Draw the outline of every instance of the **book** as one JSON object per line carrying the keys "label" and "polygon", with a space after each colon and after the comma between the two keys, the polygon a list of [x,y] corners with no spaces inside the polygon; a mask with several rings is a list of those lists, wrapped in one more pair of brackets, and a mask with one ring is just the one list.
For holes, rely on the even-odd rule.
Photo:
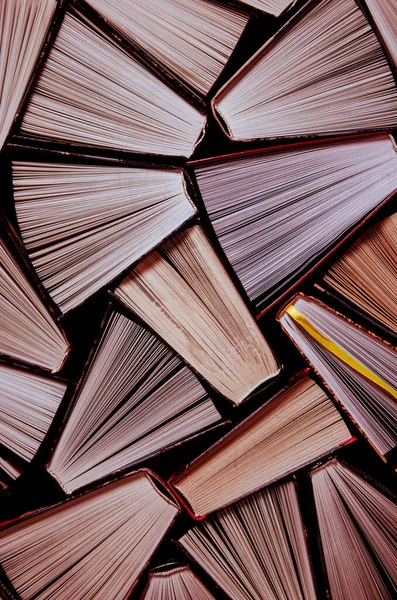
{"label": "book", "polygon": [[217,93],[212,101],[212,108],[215,116],[227,135],[233,140],[270,139],[314,135],[354,133],[358,131],[391,130],[397,126],[397,91],[391,70],[377,38],[361,9],[354,0],[321,0],[312,2],[305,6],[234,75]]}
{"label": "book", "polygon": [[31,280],[28,272],[17,253],[17,246],[12,245],[12,238],[4,220],[0,234],[0,263],[1,267],[0,288],[0,311],[2,316],[0,326],[0,353],[9,357],[35,365],[53,372],[59,371],[68,356],[69,350],[69,345],[62,330],[45,304]]}
{"label": "book", "polygon": [[336,448],[351,441],[352,436],[338,411],[323,390],[309,377],[306,375],[298,378],[294,384],[286,388],[231,431],[178,474],[169,481],[172,487],[188,506],[195,518],[200,518],[237,500],[287,475],[327,454]]}
{"label": "book", "polygon": [[265,12],[278,17],[288,8],[294,4],[296,0],[239,0],[244,4],[251,6]]}
{"label": "book", "polygon": [[0,560],[5,573],[13,587],[23,600],[56,598],[60,600],[80,600],[89,598],[122,600],[127,597],[150,558],[173,522],[179,510],[175,502],[154,475],[143,469],[94,490],[48,508],[29,513],[18,520],[5,526],[0,533]]}
{"label": "book", "polygon": [[311,476],[320,534],[331,595],[334,600],[344,600],[348,598],[376,599],[385,600],[394,598],[397,591],[396,574],[397,505],[393,499],[342,463],[334,459],[313,471]]}
{"label": "book", "polygon": [[161,242],[195,214],[196,210],[187,190],[187,181],[182,168],[162,168],[136,163],[118,165],[112,164],[83,164],[39,161],[35,162],[14,160],[12,165],[15,208],[22,238],[33,265],[42,283],[63,314],[79,305],[98,290],[107,285],[140,258]]}
{"label": "book", "polygon": [[207,589],[197,576],[187,564],[169,563],[150,570],[148,583],[140,600],[157,600],[161,599],[172,600],[215,600],[213,595]]}
{"label": "book", "polygon": [[330,289],[356,307],[366,315],[397,334],[397,213],[394,213],[364,232],[332,265],[324,276],[323,281]]}
{"label": "book", "polygon": [[397,350],[390,345],[316,299],[299,294],[280,312],[278,318],[284,330],[317,372],[336,399],[382,457],[397,445]]}
{"label": "book", "polygon": [[391,59],[397,68],[397,8],[394,0],[366,0],[365,3],[372,17],[381,37],[383,40]]}
{"label": "book", "polygon": [[112,473],[151,456],[221,421],[221,416],[198,379],[182,361],[154,335],[123,315],[110,309],[104,321],[99,338],[77,390],[64,426],[48,464],[47,469],[68,494]]}
{"label": "book", "polygon": [[181,231],[141,261],[126,277],[115,290],[114,295],[125,307],[136,314],[214,388],[234,404],[239,404],[257,387],[275,377],[281,371],[272,351],[213,248],[201,225],[195,225]]}
{"label": "book", "polygon": [[259,600],[314,600],[316,596],[315,588],[295,484],[290,480],[284,484],[260,491],[216,513],[197,524],[179,540],[181,546],[233,600],[245,600],[250,597]]}
{"label": "book", "polygon": [[71,9],[64,16],[57,36],[31,91],[21,123],[20,134],[30,137],[86,146],[123,150],[131,152],[183,156],[190,156],[200,138],[206,121],[206,116],[182,97],[112,39],[88,21],[81,13]]}
{"label": "book", "polygon": [[11,127],[40,53],[56,7],[56,0],[9,0],[2,0],[0,8],[0,149],[1,151]]}
{"label": "book", "polygon": [[1,444],[26,461],[31,461],[38,450],[52,422],[68,386],[64,381],[39,372],[31,371],[26,368],[20,368],[8,363],[0,362],[0,436]]}
{"label": "book", "polygon": [[204,96],[209,92],[221,73],[236,45],[248,21],[249,16],[236,7],[205,0],[88,0],[88,3],[122,33],[130,42],[138,44],[146,51],[183,81]]}
{"label": "book", "polygon": [[243,152],[237,154],[190,162],[202,199],[221,247],[243,286],[256,311],[262,313],[274,299],[293,286],[334,249],[337,243],[358,226],[365,217],[380,206],[397,190],[397,156],[392,138],[384,135],[363,136],[345,140],[330,140],[314,143],[303,143],[277,148]]}
{"label": "book", "polygon": [[14,480],[18,478],[22,474],[23,470],[22,463],[15,460],[10,456],[0,456],[0,471],[1,469],[0,478],[1,482],[3,485],[2,477],[5,472],[5,474],[7,479]]}

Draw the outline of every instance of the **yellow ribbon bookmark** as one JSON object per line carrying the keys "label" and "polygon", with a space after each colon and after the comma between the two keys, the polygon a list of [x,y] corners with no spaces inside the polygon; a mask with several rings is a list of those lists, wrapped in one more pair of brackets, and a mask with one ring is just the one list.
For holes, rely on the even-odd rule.
{"label": "yellow ribbon bookmark", "polygon": [[284,311],[295,321],[317,342],[350,367],[381,388],[397,400],[397,390],[396,390],[370,370],[363,365],[347,352],[331,340],[327,338],[319,331],[291,304]]}

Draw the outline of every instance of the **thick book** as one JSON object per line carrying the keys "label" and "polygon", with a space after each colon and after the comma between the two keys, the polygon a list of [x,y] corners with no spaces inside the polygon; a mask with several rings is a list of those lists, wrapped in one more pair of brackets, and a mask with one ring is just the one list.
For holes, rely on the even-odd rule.
{"label": "thick book", "polygon": [[22,240],[39,278],[59,310],[64,313],[78,306],[93,294],[116,278],[195,215],[196,209],[188,191],[189,181],[183,168],[156,166],[147,162],[92,160],[86,164],[71,157],[62,163],[58,153],[42,152],[33,155],[33,160],[12,160],[12,174],[15,209]]}
{"label": "thick book", "polygon": [[213,248],[202,226],[194,225],[178,233],[137,265],[115,290],[114,295],[127,309],[131,310],[168,344],[214,388],[233,403],[238,404],[248,397],[250,393],[279,374],[280,367],[254,319]]}
{"label": "thick book", "polygon": [[265,405],[256,411],[169,481],[175,491],[194,516],[198,519],[280,479],[327,454],[338,447],[352,441],[352,436],[338,411],[323,390],[308,375],[302,375],[291,385],[286,388]]}
{"label": "thick book", "polygon": [[250,597],[259,600],[315,600],[317,596],[296,487],[293,481],[288,482],[258,492],[219,511],[197,524],[180,539],[179,543],[186,552],[214,581],[232,600],[245,600]]}
{"label": "thick book", "polygon": [[335,250],[339,242],[346,243],[346,236],[353,234],[364,225],[363,220],[384,205],[397,189],[397,155],[394,140],[386,134],[302,143],[239,153],[190,162],[202,200],[220,245],[255,309],[260,314],[307,275]]}
{"label": "thick book", "polygon": [[0,215],[0,262],[1,268],[0,287],[1,291],[0,300],[1,321],[0,326],[0,354],[27,363],[55,372],[59,371],[63,365],[69,353],[69,346],[64,333],[54,313],[45,296],[37,286],[32,267],[28,263],[20,248],[18,241],[9,222]]}
{"label": "thick book", "polygon": [[393,75],[380,43],[362,10],[355,0],[315,0],[305,6],[270,40],[222,87],[212,100],[212,109],[216,119],[231,140],[267,139],[352,133],[358,131],[391,130],[397,127],[397,90]]}
{"label": "thick book", "polygon": [[70,493],[131,465],[153,456],[220,423],[221,416],[198,379],[173,351],[168,348],[154,335],[140,325],[110,307],[101,327],[100,334],[88,360],[87,365],[71,403],[47,466],[48,470],[65,492]]}
{"label": "thick book", "polygon": [[30,462],[35,456],[51,425],[68,388],[67,382],[59,378],[47,374],[38,369],[34,370],[15,365],[9,362],[0,361],[0,444],[24,461]]}
{"label": "thick book", "polygon": [[369,11],[379,35],[383,40],[385,47],[389,54],[391,60],[397,69],[397,6],[395,0],[365,0],[366,7]]}
{"label": "thick book", "polygon": [[177,156],[190,156],[202,135],[206,121],[206,116],[176,91],[134,54],[125,49],[123,45],[88,19],[82,11],[71,5],[64,15],[55,39],[36,76],[25,104],[18,129],[20,134],[36,139],[133,152]]}
{"label": "thick book", "polygon": [[382,457],[395,448],[397,443],[397,350],[392,346],[373,334],[315,298],[298,294],[280,311],[278,318],[282,327],[303,355],[311,364],[335,399],[349,415],[358,428]]}
{"label": "thick book", "polygon": [[146,469],[142,469],[110,483],[50,507],[29,513],[5,525],[0,532],[0,561],[10,584],[22,600],[48,600],[55,597],[59,600],[81,600],[91,598],[98,600],[126,600],[135,585],[138,578],[178,514],[180,508],[157,476]]}
{"label": "thick book", "polygon": [[197,575],[189,565],[181,563],[168,563],[152,569],[149,573],[148,582],[140,600],[215,600],[214,596],[210,593]]}
{"label": "thick book", "polygon": [[345,300],[372,320],[376,321],[390,330],[396,337],[397,333],[397,213],[394,213],[364,232],[332,265],[326,273],[323,279],[323,283],[326,287]]}
{"label": "thick book", "polygon": [[10,130],[34,69],[52,20],[57,4],[56,0],[2,0],[0,7],[0,148],[1,151]]}
{"label": "thick book", "polygon": [[242,3],[270,14],[278,17],[293,5],[297,0],[240,0]]}
{"label": "thick book", "polygon": [[312,471],[311,476],[321,542],[331,596],[333,600],[346,600],[346,598],[359,598],[363,600],[391,600],[397,595],[397,506],[396,499],[338,460],[334,459]]}
{"label": "thick book", "polygon": [[229,5],[211,0],[87,0],[89,5],[94,9],[132,43],[137,45],[164,69],[170,70],[173,75],[189,86],[202,97],[206,96],[220,75],[246,26],[249,18],[237,5]]}

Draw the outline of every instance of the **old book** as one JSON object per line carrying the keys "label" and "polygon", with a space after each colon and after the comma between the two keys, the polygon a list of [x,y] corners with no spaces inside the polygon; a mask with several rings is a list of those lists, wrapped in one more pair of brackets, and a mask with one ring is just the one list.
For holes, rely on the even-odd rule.
{"label": "old book", "polygon": [[389,216],[363,233],[352,246],[348,248],[326,273],[323,280],[327,286],[360,310],[366,315],[384,325],[397,335],[397,213]]}
{"label": "old book", "polygon": [[2,0],[0,7],[0,151],[3,146],[13,122],[40,53],[56,7],[56,0]]}
{"label": "old book", "polygon": [[68,355],[69,345],[59,325],[55,320],[31,280],[28,269],[17,254],[16,245],[11,252],[12,237],[5,227],[5,221],[0,232],[0,311],[2,317],[0,323],[0,353],[15,359],[36,365],[54,372],[58,371],[62,366]]}
{"label": "old book", "polygon": [[295,284],[335,248],[336,244],[361,224],[362,219],[381,205],[397,188],[397,156],[393,142],[389,136],[366,136],[340,141],[331,140],[320,143],[304,143],[279,148],[237,154],[191,162],[204,204],[221,246],[257,311],[261,312],[275,299]]}
{"label": "old book", "polygon": [[7,480],[14,480],[18,478],[23,472],[23,468],[22,461],[20,462],[9,455],[10,456],[0,456],[0,472],[1,470],[0,479],[4,486],[3,478],[3,474],[5,473]]}
{"label": "old book", "polygon": [[147,586],[140,600],[215,600],[214,596],[210,593],[198,577],[187,564],[169,563],[153,569],[149,572],[149,578]]}
{"label": "old book", "polygon": [[396,597],[397,589],[397,506],[394,500],[342,463],[335,459],[312,471],[312,482],[321,540],[331,595],[333,600],[346,600],[346,598],[359,598],[365,600],[388,600]]}
{"label": "old book", "polygon": [[278,318],[283,328],[301,352],[313,366],[337,400],[381,455],[385,455],[397,445],[397,350],[316,299],[299,294],[281,312]]}
{"label": "old book", "polygon": [[352,436],[337,409],[319,386],[307,376],[303,376],[250,416],[171,480],[172,486],[182,497],[196,518],[200,518],[241,498],[302,467],[327,454],[337,447],[352,440]]}
{"label": "old book", "polygon": [[376,26],[389,54],[391,59],[397,68],[397,6],[395,0],[365,0],[365,3],[370,12]]}
{"label": "old book", "polygon": [[391,70],[377,38],[361,9],[354,0],[316,0],[306,6],[273,38],[263,46],[217,94],[212,101],[214,114],[232,140],[243,140],[293,137],[324,134],[340,134],[349,132],[378,130],[391,130],[397,126],[397,91]]}
{"label": "old book", "polygon": [[72,10],[65,14],[58,34],[34,86],[25,110],[20,130],[21,134],[68,143],[145,153],[182,156],[190,156],[205,126],[206,117],[144,65],[86,19],[82,14]]}
{"label": "old book", "polygon": [[159,168],[135,163],[118,165],[110,164],[75,164],[55,162],[28,162],[14,161],[12,166],[15,205],[18,222],[26,249],[40,279],[58,307],[64,312],[76,307],[98,290],[109,283],[145,254],[161,242],[195,214],[196,209],[188,193],[184,171],[180,168]]}
{"label": "old book", "polygon": [[233,600],[245,600],[253,598],[257,600],[315,600],[316,594],[311,567],[296,490],[293,481],[258,492],[216,513],[202,521],[180,539],[180,543],[186,551]]}
{"label": "old book", "polygon": [[137,43],[146,51],[183,81],[204,96],[208,93],[219,76],[236,45],[248,21],[248,16],[236,7],[205,0],[88,0],[88,4],[96,10],[133,43]]}
{"label": "old book", "polygon": [[275,16],[278,16],[295,3],[296,0],[239,0],[244,4],[248,5]]}
{"label": "old book", "polygon": [[50,426],[66,391],[67,384],[62,380],[23,368],[16,367],[5,362],[0,364],[0,442],[7,448],[26,461],[31,461],[36,453]]}
{"label": "old book", "polygon": [[140,262],[115,290],[115,296],[129,309],[133,311],[145,322],[190,365],[217,390],[236,405],[242,402],[252,391],[278,374],[280,369],[271,350],[212,246],[206,234],[199,224],[180,232]]}
{"label": "old book", "polygon": [[221,417],[199,381],[189,368],[155,336],[141,326],[121,314],[111,310],[105,320],[96,346],[89,360],[86,371],[77,389],[63,429],[47,468],[64,490],[68,493],[159,452],[219,422]]}
{"label": "old book", "polygon": [[0,534],[0,561],[9,581],[23,600],[49,600],[55,597],[59,600],[85,600],[89,598],[97,600],[123,600],[127,598],[137,579],[177,515],[179,508],[155,475],[143,469],[121,479],[46,509],[30,513],[4,527]]}

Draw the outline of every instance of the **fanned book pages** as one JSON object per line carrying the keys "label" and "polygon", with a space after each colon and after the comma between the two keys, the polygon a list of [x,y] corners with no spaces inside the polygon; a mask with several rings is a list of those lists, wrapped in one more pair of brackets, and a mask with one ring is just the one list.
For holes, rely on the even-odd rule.
{"label": "fanned book pages", "polygon": [[1,0],[0,5],[0,151],[3,146],[23,97],[42,47],[56,7],[56,0]]}
{"label": "fanned book pages", "polygon": [[241,0],[242,3],[248,5],[275,16],[278,16],[282,13],[288,8],[293,5],[296,0]]}
{"label": "fanned book pages", "polygon": [[183,171],[179,169],[167,169],[119,166],[70,164],[15,161],[13,165],[13,181],[16,212],[21,234],[31,260],[43,284],[62,312],[75,308],[91,295],[107,284],[162,241],[196,213],[196,209],[188,195]]}
{"label": "fanned book pages", "polygon": [[219,76],[241,35],[248,21],[248,16],[235,7],[205,0],[88,0],[88,4],[95,9],[130,40],[137,43],[181,79],[203,95],[207,94]]}
{"label": "fanned book pages", "polygon": [[229,261],[258,312],[264,310],[268,304],[302,277],[324,256],[332,250],[338,241],[397,189],[397,154],[390,138],[386,135],[363,138],[339,143],[303,144],[274,151],[251,152],[200,161],[192,163],[201,195],[218,239]]}
{"label": "fanned book pages", "polygon": [[24,460],[29,461],[34,457],[49,428],[66,390],[66,384],[61,381],[3,363],[0,367],[0,443]]}
{"label": "fanned book pages", "polygon": [[316,594],[297,495],[294,483],[288,482],[282,485],[258,492],[239,502],[214,514],[198,524],[180,539],[182,547],[233,600],[315,600]]}
{"label": "fanned book pages", "polygon": [[140,600],[215,600],[214,596],[209,592],[197,576],[188,565],[176,564],[169,564],[153,569],[149,574],[149,579],[148,584]]}
{"label": "fanned book pages", "polygon": [[397,5],[395,0],[365,0],[365,3],[370,12],[387,49],[394,64],[397,68]]}
{"label": "fanned book pages", "polygon": [[0,562],[10,582],[23,600],[110,600],[123,600],[127,598],[138,577],[175,518],[178,512],[175,502],[158,489],[156,481],[151,474],[145,471],[138,471],[122,479],[48,509],[29,514],[18,522],[4,529],[0,534]]}
{"label": "fanned book pages", "polygon": [[390,329],[397,335],[397,212],[369,229],[333,264],[324,277],[324,281],[328,286],[366,314]]}
{"label": "fanned book pages", "polygon": [[375,129],[391,130],[397,126],[397,89],[389,66],[376,36],[363,13],[354,0],[322,0],[313,2],[288,24],[283,31],[265,45],[218,93],[213,100],[213,110],[231,139],[242,140],[303,136],[310,134],[336,134]]}
{"label": "fanned book pages", "polygon": [[285,390],[239,425],[172,480],[172,485],[185,500],[197,518],[223,507],[321,457],[337,447],[350,441],[352,437],[338,411],[320,387],[309,378],[305,376]]}
{"label": "fanned book pages", "polygon": [[313,298],[298,295],[280,315],[279,319],[284,329],[319,374],[334,395],[381,455],[385,455],[397,445],[397,351],[379,339]]}
{"label": "fanned book pages", "polygon": [[50,314],[36,290],[27,278],[19,263],[9,249],[4,237],[0,235],[0,310],[1,314],[0,329],[0,353],[19,360],[34,364],[54,372],[59,370],[67,357],[69,346],[60,329]]}
{"label": "fanned book pages", "polygon": [[320,533],[331,596],[333,600],[345,600],[349,598],[359,598],[363,600],[391,600],[397,595],[397,505],[394,501],[338,460],[334,460],[312,472],[312,481]]}
{"label": "fanned book pages", "polygon": [[[21,463],[9,457],[0,456],[0,471],[6,474],[6,476],[12,480],[16,479],[20,476],[23,471],[23,467]],[[0,472],[0,484],[4,482],[1,482],[2,476]]]}
{"label": "fanned book pages", "polygon": [[180,232],[140,262],[115,290],[115,296],[129,309],[135,312],[143,320],[217,390],[235,404],[240,404],[256,387],[277,375],[280,369],[269,346],[211,245],[204,231],[198,224]]}
{"label": "fanned book pages", "polygon": [[117,470],[143,459],[212,425],[221,418],[198,379],[179,358],[151,333],[119,313],[112,312],[108,318],[97,348],[78,391],[66,424],[48,466],[50,472],[63,487],[69,493]]}
{"label": "fanned book pages", "polygon": [[66,12],[60,30],[30,97],[21,126],[21,133],[66,142],[144,153],[184,156],[190,156],[202,132],[206,117],[115,43],[90,24],[78,13]]}

